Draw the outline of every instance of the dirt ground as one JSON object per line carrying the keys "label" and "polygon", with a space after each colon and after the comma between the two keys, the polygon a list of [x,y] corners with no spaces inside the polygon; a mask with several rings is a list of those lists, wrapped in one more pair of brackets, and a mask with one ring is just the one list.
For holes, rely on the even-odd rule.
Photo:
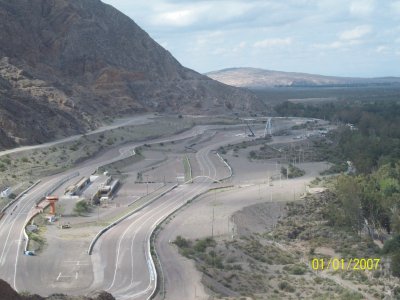
{"label": "dirt ground", "polygon": [[[317,273],[310,269],[307,255],[310,248],[302,243],[290,246],[268,234],[273,231],[288,218],[288,202],[303,201],[307,192],[320,193],[322,188],[310,188],[310,183],[331,165],[325,162],[298,162],[295,166],[305,171],[305,175],[298,178],[288,179],[281,175],[281,167],[287,165],[280,162],[279,158],[263,160],[249,160],[248,155],[252,148],[248,147],[238,151],[228,150],[223,156],[233,168],[234,176],[225,183],[232,186],[210,192],[186,206],[164,223],[160,235],[171,242],[171,246],[182,254],[181,260],[191,269],[193,261],[186,258],[194,259],[197,270],[202,274],[202,282],[213,298],[232,299],[364,299],[365,293],[359,293],[358,288],[342,282],[338,279],[329,275]],[[295,143],[292,136],[273,137],[271,144]],[[319,255],[331,250],[318,247],[314,250]],[[172,243],[182,237],[184,246]]]}

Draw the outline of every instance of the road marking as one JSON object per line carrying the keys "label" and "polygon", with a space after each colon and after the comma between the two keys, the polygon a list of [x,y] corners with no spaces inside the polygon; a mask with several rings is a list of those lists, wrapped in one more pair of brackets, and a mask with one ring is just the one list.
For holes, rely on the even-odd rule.
{"label": "road marking", "polygon": [[[208,183],[206,187],[200,186],[196,187],[194,190],[184,193],[184,195],[177,195],[178,200],[174,199],[171,204],[165,205],[164,204],[157,206],[157,210],[163,210],[164,212],[160,218],[152,226],[147,239],[148,240],[156,225],[172,211],[174,211],[182,206],[187,201],[185,199],[190,195],[194,195],[204,188],[206,189],[209,184],[208,180],[201,180],[200,183]],[[202,175],[211,177],[217,175],[217,171],[212,160],[209,156],[211,148],[216,146],[214,145],[205,148],[195,154],[199,163]],[[129,224],[123,233],[119,238],[117,246],[116,253],[113,279],[107,291],[112,289],[117,279],[117,274],[121,260],[121,247],[127,233],[130,229],[144,217],[153,212],[154,211],[150,211],[145,213]],[[147,288],[138,293],[128,295],[123,293],[121,299],[130,298],[134,298],[147,292],[152,289],[152,281],[156,280],[152,264],[152,258],[145,250],[145,255],[147,262],[149,274],[149,283]],[[132,254],[134,242],[136,235],[145,223],[144,221],[135,231],[131,240],[131,253],[132,267],[134,262]],[[183,186],[178,186],[177,190],[183,189]],[[128,288],[129,289],[133,282],[133,275],[131,284]],[[133,216],[131,217],[126,220],[131,220]],[[182,173],[177,175],[182,177]]]}
{"label": "road marking", "polygon": [[[30,216],[30,215],[27,214],[27,216],[24,221],[22,228],[20,232],[19,240],[17,248],[15,261],[14,268],[14,281],[13,279],[14,290],[18,292],[17,285],[16,287],[17,273],[18,260],[19,258],[21,245],[23,237],[23,233],[25,232],[25,226],[27,223]],[[24,204],[21,210],[22,211],[27,205],[31,205],[32,204],[28,201]],[[17,219],[18,218],[15,218],[13,223],[11,226],[10,231],[14,225],[14,224]],[[5,244],[4,248],[6,246]],[[7,240],[6,243],[7,245]]]}
{"label": "road marking", "polygon": [[75,272],[75,275],[71,276],[66,275],[62,275],[62,272],[60,272],[56,279],[56,281],[58,281],[63,278],[75,278],[77,281],[78,277],[78,272]]}
{"label": "road marking", "polygon": [[[149,211],[144,214],[134,221],[127,227],[122,235],[119,239],[116,256],[116,260],[114,272],[114,276],[110,286],[106,291],[110,291],[114,285],[114,284],[116,280],[117,273],[120,257],[121,244],[124,239],[125,236],[130,229],[130,228],[147,215],[152,213],[152,211]],[[172,203],[167,202],[160,205],[159,210],[163,209],[168,209],[172,206],[176,205],[177,202],[181,202],[179,200]],[[134,234],[132,238],[131,253],[131,259],[132,257],[132,252],[133,248],[132,245],[137,233],[145,223],[144,221],[137,229]],[[149,287],[147,288],[145,292],[147,292],[152,283],[150,280],[149,285]],[[133,282],[133,278],[132,278],[130,286],[131,286]],[[185,194],[182,198],[186,197],[186,195]],[[140,293],[139,294],[143,294],[143,291]],[[190,194],[190,191],[186,193]],[[133,265],[133,260],[132,263]]]}
{"label": "road marking", "polygon": [[76,266],[83,266],[88,265],[90,264],[85,262],[81,263],[81,261],[64,261],[64,263],[71,264],[69,263],[76,264]]}

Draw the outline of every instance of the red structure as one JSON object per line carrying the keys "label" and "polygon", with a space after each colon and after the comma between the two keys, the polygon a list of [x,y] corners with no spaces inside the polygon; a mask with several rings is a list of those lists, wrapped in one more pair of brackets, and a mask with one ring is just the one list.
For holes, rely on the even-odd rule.
{"label": "red structure", "polygon": [[48,196],[47,195],[46,200],[49,201],[50,205],[50,214],[55,215],[55,205],[58,200],[58,197],[56,196]]}

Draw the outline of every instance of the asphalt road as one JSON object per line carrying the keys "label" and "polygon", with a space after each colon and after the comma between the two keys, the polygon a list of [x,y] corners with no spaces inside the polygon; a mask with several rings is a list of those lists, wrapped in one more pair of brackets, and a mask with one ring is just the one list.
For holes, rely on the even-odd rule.
{"label": "asphalt road", "polygon": [[[155,278],[148,251],[148,244],[151,234],[156,226],[169,215],[182,206],[190,199],[214,186],[213,179],[218,179],[218,169],[223,169],[227,167],[220,161],[216,167],[210,158],[211,150],[216,148],[221,144],[241,139],[237,137],[228,137],[222,134],[215,137],[196,153],[196,158],[201,170],[201,176],[192,183],[181,185],[177,188],[139,212],[135,214],[108,232],[101,238],[101,242],[95,247],[93,255],[93,266],[96,271],[93,285],[89,289],[100,289],[104,287],[118,299],[147,299],[154,290]],[[194,289],[191,283],[191,278],[183,278],[184,274],[179,272],[175,273],[168,270],[168,280],[173,283],[173,289],[169,290],[169,294],[173,292],[173,299],[191,299],[187,296],[192,294]],[[163,264],[169,261],[169,254],[164,252],[160,248],[159,255]]]}
{"label": "asphalt road", "polygon": [[[8,209],[7,213],[0,222],[0,278],[4,279],[19,291],[28,291],[46,295],[57,292],[76,294],[85,294],[91,291],[101,289],[109,291],[118,299],[147,299],[155,287],[155,274],[153,274],[148,248],[148,240],[153,230],[163,219],[195,196],[215,185],[210,178],[218,179],[222,174],[226,174],[225,165],[221,162],[211,158],[211,151],[221,145],[247,139],[244,135],[221,132],[202,145],[195,156],[197,165],[202,176],[190,184],[180,186],[122,222],[102,236],[94,248],[93,255],[89,256],[86,252],[88,244],[87,238],[58,238],[50,239],[43,255],[33,257],[23,256],[23,227],[34,210],[34,203],[53,185],[61,178],[78,171],[81,176],[89,176],[98,166],[129,156],[138,144],[129,144],[123,147],[110,150],[97,157],[87,161],[63,174],[43,179],[41,183]],[[189,274],[185,274],[170,254],[170,247],[158,243],[157,248],[167,279],[167,288],[170,299],[193,299],[193,291],[201,291],[202,287],[198,287],[191,279]],[[157,143],[183,139],[201,134],[207,130],[228,126],[199,126],[173,137],[146,142]]]}
{"label": "asphalt road", "polygon": [[[86,254],[87,246],[84,242],[58,239],[50,240],[44,254],[35,257],[23,256],[23,228],[30,216],[34,211],[34,204],[42,197],[45,192],[62,178],[78,171],[81,176],[87,176],[94,172],[98,166],[117,160],[130,155],[137,144],[131,144],[123,147],[110,150],[97,157],[87,161],[67,172],[51,177],[42,179],[42,182],[7,210],[6,214],[0,222],[0,278],[4,279],[19,291],[29,291],[45,295],[56,292],[85,293],[89,290],[96,289],[107,289],[120,297],[127,297],[133,291],[138,297],[142,298],[149,294],[153,287],[149,273],[147,252],[143,251],[143,242],[148,238],[155,224],[186,201],[209,187],[212,181],[206,178],[198,179],[196,183],[191,185],[181,186],[169,195],[160,199],[156,202],[117,227],[104,236],[96,247],[92,258]],[[199,126],[170,138],[158,139],[152,142],[157,143],[183,139],[201,134],[208,129],[221,126]],[[205,174],[212,175],[214,168],[207,158],[208,149],[200,151],[197,155]],[[120,269],[121,264],[125,267],[131,265],[134,260],[134,275],[136,279],[132,279],[128,286],[123,286],[120,277],[126,277],[125,271]],[[119,239],[119,232],[126,232],[125,236],[133,245],[126,255],[126,246],[126,239],[118,240],[120,252],[116,252],[115,238]],[[129,261],[129,252],[135,257]],[[59,193],[70,181],[59,189]],[[104,276],[98,271],[104,269]],[[134,235],[132,240],[132,231]]]}
{"label": "asphalt road", "polygon": [[2,242],[0,248],[0,277],[10,283],[14,287],[16,287],[17,275],[16,277],[18,264],[27,259],[27,257],[22,256],[24,245],[23,227],[33,212],[36,201],[43,197],[44,192],[53,186],[57,182],[58,178],[52,178],[38,185],[28,193],[22,197],[19,201],[8,208],[7,213],[0,221],[0,239]]}
{"label": "asphalt road", "polygon": [[[85,135],[90,135],[114,129],[125,126],[138,125],[147,123],[152,122],[151,118],[155,116],[151,114],[151,115],[136,116],[131,118],[127,118],[119,119],[115,120],[112,124],[102,126],[92,131],[86,132]],[[83,136],[83,134],[77,134],[79,135],[69,136],[69,137],[50,142],[45,143],[37,145],[23,146],[8,150],[0,151],[0,157],[8,154],[37,149],[51,147],[60,144],[77,140]]]}

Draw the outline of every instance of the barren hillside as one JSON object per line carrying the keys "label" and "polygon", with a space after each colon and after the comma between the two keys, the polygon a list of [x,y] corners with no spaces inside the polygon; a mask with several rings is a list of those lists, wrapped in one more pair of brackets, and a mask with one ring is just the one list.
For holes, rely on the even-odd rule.
{"label": "barren hillside", "polygon": [[229,68],[231,69],[226,69],[207,73],[206,75],[213,79],[232,86],[259,89],[282,86],[290,86],[294,87],[299,86],[352,86],[375,85],[383,85],[400,84],[400,78],[393,77],[375,78],[360,78],[342,77],[326,76],[302,73],[288,72],[275,71],[253,68]]}
{"label": "barren hillside", "polygon": [[221,84],[180,65],[171,54],[159,45],[132,20],[112,7],[97,0],[0,0],[0,148],[7,148],[22,144],[39,143],[61,136],[65,136],[98,126],[106,118],[139,113],[148,111],[193,113],[204,114],[261,111],[265,108],[252,93]]}

